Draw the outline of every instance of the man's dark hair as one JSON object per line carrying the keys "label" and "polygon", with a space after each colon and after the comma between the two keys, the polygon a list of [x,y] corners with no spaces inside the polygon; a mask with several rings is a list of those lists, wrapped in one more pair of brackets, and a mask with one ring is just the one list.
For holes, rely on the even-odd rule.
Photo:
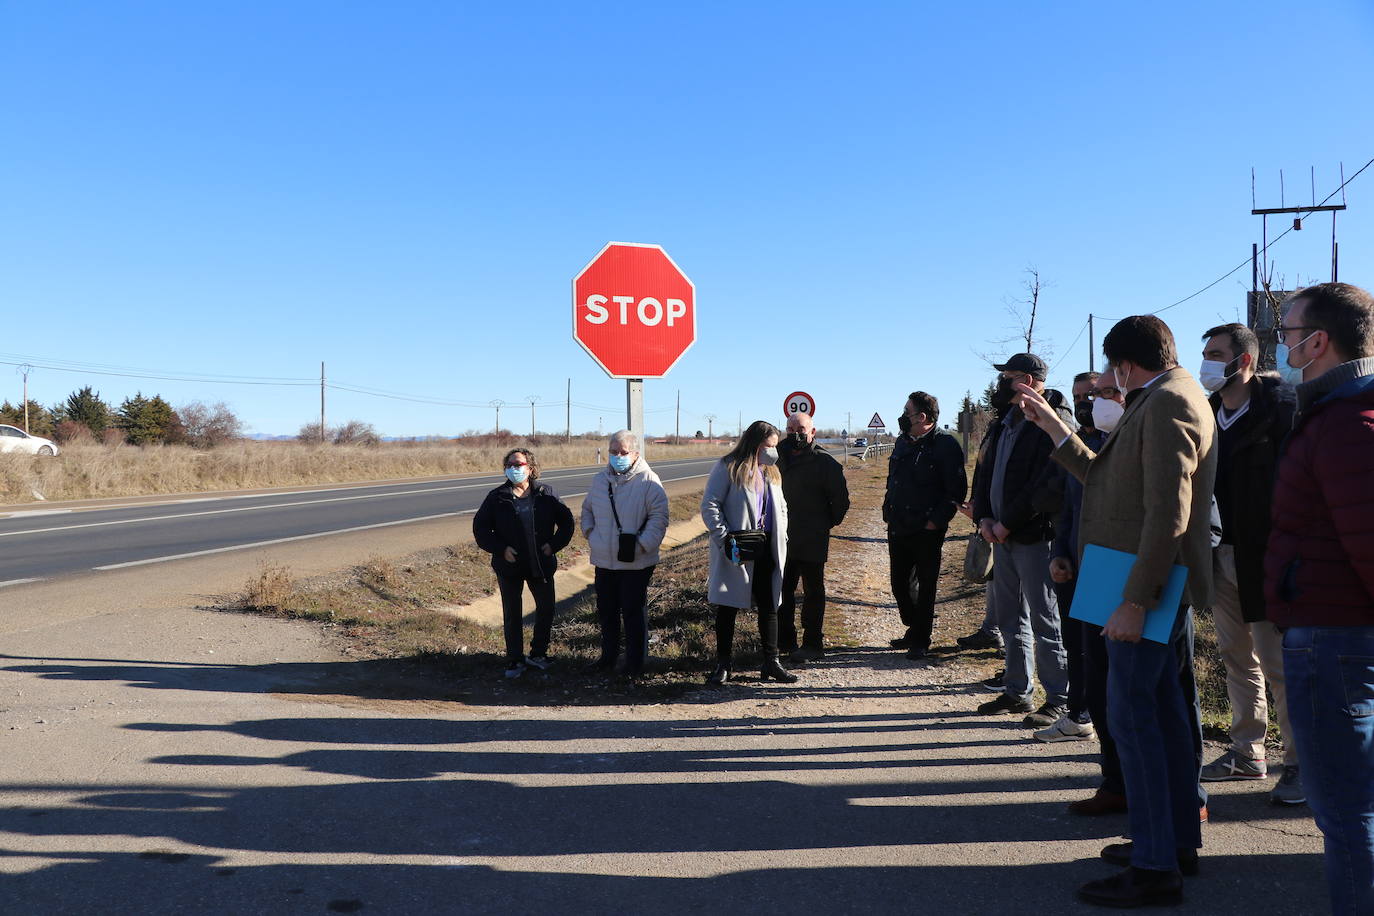
{"label": "man's dark hair", "polygon": [[917,391],[909,394],[909,399],[918,412],[926,415],[929,422],[934,423],[938,420],[939,412],[938,398],[925,392]]}
{"label": "man's dark hair", "polygon": [[1096,382],[1100,377],[1100,373],[1093,371],[1088,371],[1079,373],[1073,377],[1073,384],[1077,384],[1084,381]]}
{"label": "man's dark hair", "polygon": [[1244,325],[1237,323],[1228,323],[1211,328],[1203,334],[1201,339],[1205,342],[1213,337],[1221,335],[1227,335],[1231,341],[1231,348],[1233,360],[1244,354],[1249,354],[1252,359],[1251,366],[1255,366],[1259,357],[1259,340],[1254,331]]}
{"label": "man's dark hair", "polygon": [[1374,355],[1374,296],[1360,287],[1340,282],[1330,282],[1299,289],[1290,300],[1295,304],[1300,301],[1304,304],[1303,319],[1307,326],[1327,332],[1334,350],[1348,361]]}
{"label": "man's dark hair", "polygon": [[1110,365],[1117,366],[1123,361],[1129,361],[1148,371],[1157,372],[1172,368],[1178,364],[1176,345],[1171,331],[1163,321],[1151,314],[1126,317],[1112,327],[1103,340],[1103,352]]}

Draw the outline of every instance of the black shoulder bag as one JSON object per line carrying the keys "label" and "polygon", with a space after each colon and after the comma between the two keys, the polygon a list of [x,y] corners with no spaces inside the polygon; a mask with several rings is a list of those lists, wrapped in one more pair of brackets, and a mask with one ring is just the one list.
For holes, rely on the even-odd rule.
{"label": "black shoulder bag", "polygon": [[647,524],[647,517],[637,533],[625,533],[621,525],[616,506],[613,486],[608,479],[608,493],[618,533],[618,540],[617,561],[625,563],[633,563],[637,558],[638,535],[642,533]]}
{"label": "black shoulder bag", "polygon": [[748,529],[729,532],[724,546],[728,556],[735,562],[740,564],[757,559],[757,555],[768,549],[768,533],[759,527],[754,515],[750,493],[746,490],[746,505],[751,527]]}

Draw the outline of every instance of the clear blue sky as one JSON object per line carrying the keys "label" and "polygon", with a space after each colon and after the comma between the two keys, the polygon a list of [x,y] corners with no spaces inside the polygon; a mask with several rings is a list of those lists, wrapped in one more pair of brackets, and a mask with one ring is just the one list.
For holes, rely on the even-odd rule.
{"label": "clear blue sky", "polygon": [[[985,2],[964,4],[467,4],[452,2],[0,2],[0,360],[100,364],[169,374],[317,378],[321,359],[338,383],[478,404],[504,398],[503,425],[528,430],[527,395],[541,396],[540,429],[562,430],[565,383],[569,379],[578,431],[623,425],[624,383],[607,378],[571,339],[570,277],[609,240],[661,243],[697,285],[700,339],[667,379],[645,383],[650,433],[672,432],[674,394],[681,389],[684,432],[761,417],[780,422],[782,396],[799,387],[815,396],[821,426],[894,418],[912,388],[937,393],[950,423],[964,390],[981,391],[992,372],[976,353],[1008,352],[1005,306],[1033,264],[1047,281],[1042,318],[1058,384],[1088,364],[1084,320],[1153,311],[1195,291],[1246,259],[1261,227],[1251,210],[1250,167],[1257,168],[1260,206],[1277,205],[1283,168],[1289,203],[1308,201],[1314,165],[1318,200],[1374,155],[1374,11],[1362,0],[1142,4]],[[151,380],[40,368],[30,378],[31,396],[47,404],[88,383],[116,402],[140,389],[174,402],[227,400],[256,433],[291,433],[318,414],[317,389]],[[329,420],[365,419],[387,435],[448,434],[492,425],[491,409],[420,404],[331,390]],[[1343,280],[1374,285],[1374,166],[1350,185],[1340,227]],[[1202,330],[1243,310],[1249,267],[1164,315],[1194,370]],[[1280,276],[1327,279],[1330,222],[1318,219],[1271,250]],[[0,396],[18,401],[20,378],[0,364]]]}

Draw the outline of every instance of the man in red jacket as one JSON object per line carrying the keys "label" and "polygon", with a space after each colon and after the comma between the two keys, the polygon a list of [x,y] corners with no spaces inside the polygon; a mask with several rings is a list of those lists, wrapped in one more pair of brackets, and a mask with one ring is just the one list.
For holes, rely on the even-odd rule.
{"label": "man in red jacket", "polygon": [[1326,867],[1334,912],[1374,914],[1374,296],[1359,287],[1332,282],[1300,290],[1276,332],[1280,370],[1300,371],[1297,421],[1280,460],[1273,500],[1273,520],[1265,563],[1266,605],[1269,619],[1284,631],[1283,654],[1290,716],[1310,807],[1325,837]]}

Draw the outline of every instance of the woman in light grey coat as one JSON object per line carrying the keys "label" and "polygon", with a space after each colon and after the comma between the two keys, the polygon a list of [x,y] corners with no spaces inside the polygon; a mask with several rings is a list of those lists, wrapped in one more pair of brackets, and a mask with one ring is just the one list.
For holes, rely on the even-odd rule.
{"label": "woman in light grey coat", "polygon": [[581,527],[590,547],[601,636],[601,654],[592,670],[612,670],[618,657],[622,619],[624,624],[626,648],[625,674],[635,676],[642,673],[647,653],[647,587],[659,558],[659,550],[669,522],[669,500],[660,480],[641,456],[639,438],[630,430],[621,430],[610,436],[608,466],[592,481],[581,509]]}
{"label": "woman in light grey coat", "polygon": [[[791,684],[798,679],[779,663],[777,640],[777,609],[781,598],[782,574],[786,559],[787,509],[776,464],[779,429],[760,419],[746,428],[735,448],[715,465],[708,479],[700,510],[711,540],[708,598],[716,610],[717,667],[707,680],[707,684],[723,685],[731,676],[733,636],[738,609],[756,605],[763,656],[760,676]],[[741,557],[730,533],[753,529],[762,530],[767,541],[750,560]]]}

